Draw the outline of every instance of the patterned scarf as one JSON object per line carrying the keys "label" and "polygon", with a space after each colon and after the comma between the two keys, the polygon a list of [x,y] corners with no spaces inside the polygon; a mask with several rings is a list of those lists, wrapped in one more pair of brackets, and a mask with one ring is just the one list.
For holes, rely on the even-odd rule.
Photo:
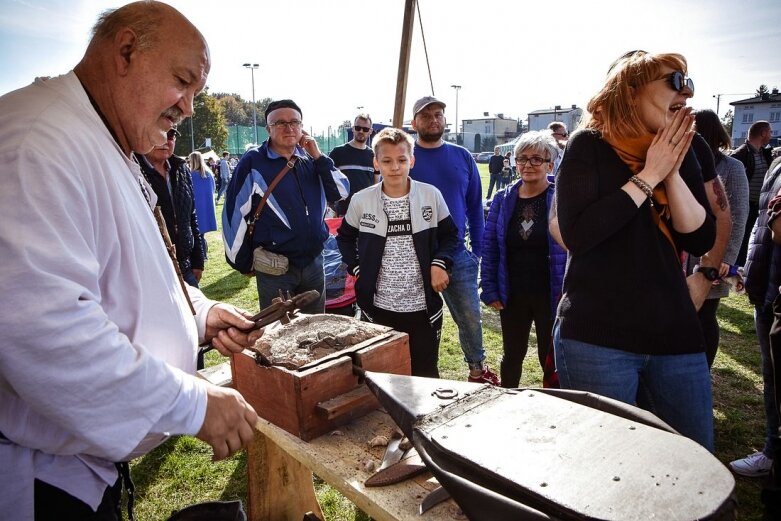
{"label": "patterned scarf", "polygon": [[[635,138],[612,138],[604,137],[605,141],[611,146],[622,161],[629,167],[633,174],[637,175],[644,167],[646,155],[655,135],[647,133]],[[663,183],[659,183],[653,190],[653,206],[649,206],[654,222],[669,241],[677,255],[677,250],[671,234],[669,226],[670,216],[666,191]]]}

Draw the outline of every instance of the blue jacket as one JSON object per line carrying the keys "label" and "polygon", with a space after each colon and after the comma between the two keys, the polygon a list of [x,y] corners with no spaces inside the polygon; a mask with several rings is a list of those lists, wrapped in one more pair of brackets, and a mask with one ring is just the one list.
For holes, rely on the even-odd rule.
{"label": "blue jacket", "polygon": [[[482,247],[481,280],[481,300],[487,304],[497,301],[501,302],[503,306],[507,305],[509,294],[509,269],[507,262],[506,234],[518,199],[518,191],[523,181],[519,181],[495,194],[487,218]],[[555,316],[556,308],[561,291],[568,253],[548,234],[549,246],[549,264],[551,299],[551,316]],[[555,191],[553,183],[547,189],[547,206],[551,208]]]}
{"label": "blue jacket", "polygon": [[260,245],[266,250],[286,256],[292,265],[303,268],[322,252],[324,242],[329,235],[324,220],[327,204],[341,199],[349,195],[349,182],[325,154],[315,161],[298,146],[295,152],[296,164],[282,179],[269,196],[255,227],[251,243],[244,240],[248,223],[267,188],[283,168],[288,159],[270,149],[266,140],[259,148],[246,152],[238,163],[228,186],[222,218],[223,235],[228,263],[236,269],[244,273],[251,271],[253,250]]}

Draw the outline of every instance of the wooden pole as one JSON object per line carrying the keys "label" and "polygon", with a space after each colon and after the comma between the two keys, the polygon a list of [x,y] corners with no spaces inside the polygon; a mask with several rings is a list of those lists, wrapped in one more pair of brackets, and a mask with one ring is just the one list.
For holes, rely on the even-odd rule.
{"label": "wooden pole", "polygon": [[403,123],[409,63],[411,50],[411,44],[414,21],[414,16],[417,0],[405,0],[405,8],[402,37],[400,47],[400,53],[395,101],[393,121],[393,126],[397,128],[401,128]]}

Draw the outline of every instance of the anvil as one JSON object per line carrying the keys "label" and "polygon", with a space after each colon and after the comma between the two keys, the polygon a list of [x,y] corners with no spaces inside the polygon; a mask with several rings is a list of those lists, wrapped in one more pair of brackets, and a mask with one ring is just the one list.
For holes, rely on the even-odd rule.
{"label": "anvil", "polygon": [[509,519],[532,520],[726,520],[736,518],[735,481],[727,468],[702,446],[679,434],[649,412],[601,396],[581,392],[546,389],[502,389],[490,385],[368,372],[363,373],[366,383],[417,450],[427,466],[472,521]]}

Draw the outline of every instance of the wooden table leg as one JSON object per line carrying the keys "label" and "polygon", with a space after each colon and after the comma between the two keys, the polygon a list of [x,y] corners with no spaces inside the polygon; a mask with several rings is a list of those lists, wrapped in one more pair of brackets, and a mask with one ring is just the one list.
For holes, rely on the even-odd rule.
{"label": "wooden table leg", "polygon": [[320,519],[324,518],[314,492],[312,471],[290,456],[275,443],[256,430],[254,439],[247,450],[247,477],[249,521],[301,521],[305,513],[310,511],[316,514]]}

